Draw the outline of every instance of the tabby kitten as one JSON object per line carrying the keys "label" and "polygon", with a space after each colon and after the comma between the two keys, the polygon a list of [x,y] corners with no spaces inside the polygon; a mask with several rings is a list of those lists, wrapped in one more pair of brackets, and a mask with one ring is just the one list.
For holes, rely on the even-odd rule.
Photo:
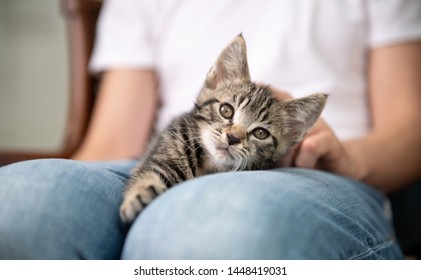
{"label": "tabby kitten", "polygon": [[210,173],[243,170],[270,169],[276,166],[295,144],[301,141],[311,126],[315,123],[322,111],[326,102],[327,94],[315,94],[304,98],[287,100],[277,100],[269,88],[251,83],[248,67],[245,41],[240,34],[224,49],[208,73],[204,84],[191,111],[176,118],[166,129],[156,136],[146,154],[134,169],[126,187],[120,211],[121,220],[129,223],[158,195],[172,186],[181,182]]}

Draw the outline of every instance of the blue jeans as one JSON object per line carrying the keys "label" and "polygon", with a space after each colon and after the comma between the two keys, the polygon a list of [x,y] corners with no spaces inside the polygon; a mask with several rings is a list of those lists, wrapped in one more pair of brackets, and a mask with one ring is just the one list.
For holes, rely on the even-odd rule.
{"label": "blue jeans", "polygon": [[67,160],[34,160],[15,164],[0,168],[0,259],[149,259],[401,259],[402,253],[396,242],[387,207],[388,201],[383,195],[361,183],[319,171],[289,168],[276,170],[214,174],[185,182],[164,193],[145,209],[130,228],[120,222],[118,211],[124,185],[135,162],[129,161],[106,163],[85,163]]}

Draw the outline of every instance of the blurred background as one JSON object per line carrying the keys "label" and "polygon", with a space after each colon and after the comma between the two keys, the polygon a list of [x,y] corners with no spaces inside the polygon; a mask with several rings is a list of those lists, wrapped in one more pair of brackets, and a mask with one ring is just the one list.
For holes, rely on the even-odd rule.
{"label": "blurred background", "polygon": [[0,0],[0,149],[28,148],[33,149],[54,149],[59,147],[62,141],[67,109],[69,71],[68,62],[67,37],[65,22],[61,12],[59,0]]}

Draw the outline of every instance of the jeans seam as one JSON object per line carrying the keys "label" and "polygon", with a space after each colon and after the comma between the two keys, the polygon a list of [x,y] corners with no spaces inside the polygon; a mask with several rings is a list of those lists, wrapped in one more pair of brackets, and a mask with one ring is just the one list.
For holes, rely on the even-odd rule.
{"label": "jeans seam", "polygon": [[364,259],[371,255],[376,253],[384,249],[393,245],[395,241],[392,239],[377,245],[373,247],[368,249],[367,251],[351,256],[348,260],[355,260]]}

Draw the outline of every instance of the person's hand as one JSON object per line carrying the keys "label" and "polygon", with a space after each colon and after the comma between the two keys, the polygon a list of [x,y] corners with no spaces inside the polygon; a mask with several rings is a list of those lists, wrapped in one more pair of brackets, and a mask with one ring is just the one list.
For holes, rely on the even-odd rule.
{"label": "person's hand", "polygon": [[[353,177],[357,177],[356,175],[355,164],[352,160],[344,144],[338,138],[323,118],[320,118],[305,137],[301,143],[294,147],[280,165],[284,167],[291,166],[305,168],[318,169],[327,171],[342,175]],[[271,87],[271,89],[277,99],[286,99],[291,98],[291,95],[286,92],[275,89]]]}
{"label": "person's hand", "polygon": [[323,118],[319,118],[319,119],[303,140],[296,149],[292,163],[293,166],[304,168],[311,168],[323,170],[338,174],[356,178],[357,177],[355,168],[355,164],[352,159],[346,148],[346,145],[340,141],[333,131],[328,125]]}

